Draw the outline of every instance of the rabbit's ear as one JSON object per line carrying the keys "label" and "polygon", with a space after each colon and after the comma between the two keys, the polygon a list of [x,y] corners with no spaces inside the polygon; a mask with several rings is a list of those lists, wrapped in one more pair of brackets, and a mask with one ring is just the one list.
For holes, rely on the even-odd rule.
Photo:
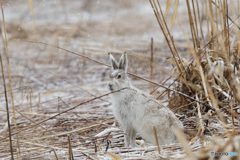
{"label": "rabbit's ear", "polygon": [[113,56],[109,53],[108,52],[112,66],[113,69],[118,69],[119,68],[118,65],[117,61],[115,60]]}
{"label": "rabbit's ear", "polygon": [[119,62],[119,69],[124,69],[122,70],[127,71],[128,63],[127,53],[125,51],[123,55],[122,53],[122,55]]}

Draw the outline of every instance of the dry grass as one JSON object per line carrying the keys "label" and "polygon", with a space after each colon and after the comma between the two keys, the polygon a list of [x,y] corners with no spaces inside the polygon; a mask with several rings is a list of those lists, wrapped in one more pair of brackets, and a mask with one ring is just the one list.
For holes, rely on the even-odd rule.
{"label": "dry grass", "polygon": [[[55,1],[33,3],[24,1],[3,3],[5,19],[3,33],[7,38],[2,37],[1,54],[3,61],[3,71],[2,78],[6,81],[6,85],[2,85],[0,96],[0,115],[2,119],[0,123],[0,159],[11,159],[11,149],[15,159],[144,159],[209,159],[211,151],[220,152],[239,152],[239,102],[240,98],[239,71],[239,60],[240,53],[238,12],[239,1],[185,1],[160,1],[156,0],[144,1],[99,1],[87,0],[70,2],[64,1]],[[175,130],[180,143],[162,146],[153,146],[143,141],[139,135],[137,137],[139,148],[124,148],[123,132],[113,116],[106,86],[110,71],[107,53],[111,52],[117,56],[125,51],[129,54],[129,73],[134,85],[143,90],[152,94],[170,108],[183,123],[185,131]],[[17,14],[11,12],[16,4],[18,5]],[[32,12],[36,18],[34,24],[32,18]],[[11,131],[6,127],[11,123]],[[6,101],[9,107],[9,112],[6,108]],[[12,135],[9,141],[9,134]]]}

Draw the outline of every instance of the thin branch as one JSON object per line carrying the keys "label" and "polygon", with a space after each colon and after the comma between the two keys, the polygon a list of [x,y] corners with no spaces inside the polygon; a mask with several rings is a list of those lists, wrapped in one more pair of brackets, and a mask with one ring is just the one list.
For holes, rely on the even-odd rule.
{"label": "thin branch", "polygon": [[[9,60],[8,45],[7,37],[6,32],[5,20],[4,15],[2,0],[1,1],[1,9],[2,13],[3,27],[4,29],[5,43],[6,50],[7,60],[8,75],[9,79],[9,85],[11,92],[10,91],[11,95],[12,102],[13,108],[14,117],[15,123],[15,128],[17,132],[18,130],[16,117],[15,108],[13,95],[12,88],[11,78],[10,69]],[[18,153],[20,157],[20,160],[21,160],[21,155],[19,142],[18,135],[16,135],[17,139],[17,143]],[[14,159],[13,155],[12,158],[13,159]]]}
{"label": "thin branch", "polygon": [[[33,125],[26,127],[23,129],[14,133],[11,134],[14,135],[26,130],[27,130],[36,126],[47,121],[56,117],[60,115],[76,108],[82,105],[90,102],[95,100],[109,95],[117,92],[120,92],[122,90],[127,89],[129,88],[124,88],[108,93],[94,98],[81,103],[71,108],[61,112],[53,116],[39,122]],[[9,137],[5,137],[1,139],[0,140],[0,141],[4,140]]]}
{"label": "thin branch", "polygon": [[[187,98],[200,103],[204,105],[208,106],[207,104],[203,104],[203,102],[201,102],[185,94],[175,90],[169,88],[157,83],[152,81],[145,78],[143,78],[139,76],[129,72],[127,72],[128,74],[143,80],[158,86],[166,89],[167,90],[172,91],[177,94],[179,94]],[[54,47],[65,51],[79,56],[86,58],[102,65],[109,67],[111,67],[111,66],[104,63],[96,60],[84,55],[79,54],[75,52],[62,48],[58,46],[53,45],[42,42],[40,42],[26,41],[32,43],[42,44]]]}
{"label": "thin branch", "polygon": [[0,52],[0,59],[2,71],[3,84],[4,88],[5,98],[6,103],[7,117],[8,124],[9,134],[10,147],[11,153],[11,158],[12,160],[14,159],[13,154],[12,140],[11,135],[11,129],[9,116],[9,112],[8,101],[6,87],[4,74],[3,67],[3,66],[1,54]]}

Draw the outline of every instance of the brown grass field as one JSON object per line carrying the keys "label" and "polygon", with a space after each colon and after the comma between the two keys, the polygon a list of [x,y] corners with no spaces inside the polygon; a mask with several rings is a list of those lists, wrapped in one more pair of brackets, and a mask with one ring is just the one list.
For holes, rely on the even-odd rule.
{"label": "brown grass field", "polygon": [[[240,8],[239,0],[200,0],[173,1],[169,0],[73,0],[69,1],[63,0],[54,1],[40,0],[13,0],[1,1],[1,16],[0,59],[1,63],[0,98],[0,159],[16,159],[21,160],[39,159],[43,160],[62,159],[112,159],[116,160],[123,159],[133,160],[150,159],[240,159],[240,155],[236,156],[211,156],[211,152],[240,153],[239,121],[240,107],[239,103],[240,99]],[[124,134],[122,128],[117,122],[112,113],[107,84],[111,70],[108,54],[110,51],[118,59],[122,53],[127,52],[129,60],[128,72],[133,84],[140,89],[151,94],[157,99],[172,110],[184,125],[184,130],[174,130],[180,143],[158,146],[154,146],[146,142],[137,134],[137,148],[124,148]]]}

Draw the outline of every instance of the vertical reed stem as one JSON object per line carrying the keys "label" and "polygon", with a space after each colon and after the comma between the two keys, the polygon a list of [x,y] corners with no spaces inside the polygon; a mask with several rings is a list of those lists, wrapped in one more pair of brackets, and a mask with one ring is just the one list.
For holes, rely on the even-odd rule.
{"label": "vertical reed stem", "polygon": [[[4,15],[3,9],[2,0],[1,1],[1,6],[2,16],[3,22],[4,32],[6,49],[7,59],[8,70],[9,82],[11,97],[13,106],[13,110],[15,123],[16,133],[17,131],[17,124],[16,117],[15,108],[13,95],[12,88],[11,78],[10,71],[9,59],[8,48],[8,44],[7,40],[6,29]],[[18,134],[16,134],[17,139],[17,143],[18,153],[20,157],[19,156],[20,160],[21,160],[21,155],[19,143]]]}
{"label": "vertical reed stem", "polygon": [[2,58],[0,53],[0,60],[2,71],[3,85],[4,83],[3,87],[4,86],[5,99],[6,103],[7,117],[8,124],[9,134],[10,147],[11,153],[11,159],[14,160],[13,151],[12,143],[11,134],[11,129],[9,117],[9,112],[8,101],[6,87],[4,74],[3,67]]}
{"label": "vertical reed stem", "polygon": [[158,141],[157,132],[155,126],[153,126],[154,133],[156,141],[156,143],[158,147],[158,152],[160,155],[160,147]]}
{"label": "vertical reed stem", "polygon": [[68,137],[69,151],[69,160],[74,160],[74,158],[72,150],[70,137],[71,136],[67,135]]}
{"label": "vertical reed stem", "polygon": [[[153,38],[151,38],[151,66],[150,79],[152,82],[153,78]],[[152,83],[150,83],[150,90],[152,90]]]}
{"label": "vertical reed stem", "polygon": [[[232,129],[233,133],[232,131],[232,136],[236,135],[235,134],[235,128],[234,119],[233,104],[233,97],[232,86],[231,77],[232,79],[231,75],[231,71],[232,73],[231,69],[229,70],[230,72],[229,76],[230,88],[231,103],[230,101],[231,110],[232,124]],[[229,61],[229,66],[231,65],[231,61],[230,58],[231,54],[230,49],[230,40],[229,25],[229,19],[227,18],[227,27],[228,25],[227,30],[227,34],[228,38],[227,36],[228,44],[227,42],[228,46],[228,50],[229,58],[228,57]],[[228,0],[226,0],[226,7],[227,17],[230,17],[228,15]]]}
{"label": "vertical reed stem", "polygon": [[196,0],[197,8],[198,14],[199,24],[202,37],[204,47],[206,45],[203,32],[202,30],[202,26],[201,21],[199,9],[198,0]]}

